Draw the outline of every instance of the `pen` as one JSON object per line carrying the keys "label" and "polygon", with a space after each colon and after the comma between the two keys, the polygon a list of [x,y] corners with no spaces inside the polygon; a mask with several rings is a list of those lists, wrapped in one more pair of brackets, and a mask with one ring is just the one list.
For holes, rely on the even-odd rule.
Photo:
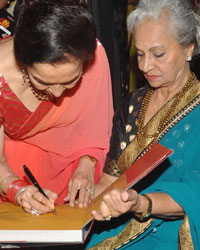
{"label": "pen", "polygon": [[[31,172],[26,165],[23,165],[24,171],[25,173],[28,177],[34,186],[38,188],[39,192],[43,194],[47,199],[49,199],[47,195],[45,193],[40,186]],[[52,211],[56,216],[57,214],[57,213],[55,209],[52,209]]]}

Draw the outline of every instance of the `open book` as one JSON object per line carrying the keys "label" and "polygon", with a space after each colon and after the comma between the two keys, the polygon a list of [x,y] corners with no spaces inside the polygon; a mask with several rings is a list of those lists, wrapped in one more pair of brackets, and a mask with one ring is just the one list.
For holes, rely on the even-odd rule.
{"label": "open book", "polygon": [[50,244],[54,243],[58,244],[77,243],[83,243],[89,233],[93,220],[91,212],[93,210],[98,210],[103,195],[108,191],[115,187],[118,187],[124,189],[128,189],[135,184],[154,169],[171,154],[171,150],[165,147],[157,143],[140,158],[122,175],[102,193],[91,202],[87,208],[71,207],[67,205],[56,205],[57,217],[53,213],[45,214],[47,215],[35,216],[24,212],[22,208],[9,203],[3,203],[0,207],[0,243],[21,243],[43,243]]}

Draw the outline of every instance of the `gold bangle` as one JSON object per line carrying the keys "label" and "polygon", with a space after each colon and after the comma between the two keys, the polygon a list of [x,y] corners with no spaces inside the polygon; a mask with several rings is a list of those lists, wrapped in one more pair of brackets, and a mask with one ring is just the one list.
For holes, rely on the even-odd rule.
{"label": "gold bangle", "polygon": [[23,192],[27,189],[28,186],[25,186],[23,187],[18,191],[17,192],[15,195],[14,199],[15,203],[15,204],[19,206],[20,205],[17,201],[17,197]]}
{"label": "gold bangle", "polygon": [[3,194],[2,187],[9,178],[13,177],[17,177],[17,176],[13,174],[10,174],[8,175],[2,179],[2,181],[0,183],[0,194],[4,197],[6,197],[6,195],[4,192]]}

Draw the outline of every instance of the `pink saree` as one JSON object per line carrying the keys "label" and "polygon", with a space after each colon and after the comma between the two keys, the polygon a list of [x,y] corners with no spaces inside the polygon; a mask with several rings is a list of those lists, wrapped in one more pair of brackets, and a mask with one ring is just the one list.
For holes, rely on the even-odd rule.
{"label": "pink saree", "polygon": [[[17,105],[17,109],[21,108],[21,113],[20,117],[23,122],[19,122],[19,116],[15,122],[15,117],[20,114],[13,111],[13,108],[9,108],[9,103],[12,107],[16,98],[12,97],[14,94],[10,92],[11,98],[5,104],[0,104],[1,120],[4,126],[5,134],[5,152],[8,162],[15,174],[22,178],[26,178],[23,172],[22,164],[26,164],[31,170],[38,180],[42,187],[50,189],[59,195],[57,203],[64,203],[63,198],[68,194],[68,183],[76,168],[80,157],[86,155],[92,156],[98,160],[95,173],[95,182],[98,182],[101,175],[106,155],[109,148],[109,140],[111,132],[113,111],[112,102],[111,85],[109,67],[105,52],[102,46],[99,43],[96,49],[94,62],[86,71],[77,87],[69,91],[65,97],[60,101],[59,105],[54,105],[49,102],[42,102],[34,113],[27,111],[25,107]],[[2,85],[6,85],[6,79],[4,83],[2,77]],[[0,99],[4,97],[2,90]]]}

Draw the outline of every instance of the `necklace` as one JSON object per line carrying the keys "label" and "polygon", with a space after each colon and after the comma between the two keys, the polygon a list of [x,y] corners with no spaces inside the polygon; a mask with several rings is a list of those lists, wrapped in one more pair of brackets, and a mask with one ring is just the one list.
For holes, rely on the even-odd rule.
{"label": "necklace", "polygon": [[29,83],[28,84],[32,92],[36,98],[40,101],[48,101],[49,99],[48,95],[46,94],[41,93],[38,91],[33,87],[28,74],[26,70],[23,67],[22,69],[23,79],[23,83],[25,84]]}
{"label": "necklace", "polygon": [[138,124],[137,122],[138,127],[137,134],[137,139],[138,143],[141,147],[145,145],[142,141],[146,138],[151,138],[153,139],[151,143],[152,144],[156,142],[157,138],[161,132],[163,130],[170,119],[173,112],[183,97],[186,93],[196,82],[196,77],[194,73],[191,73],[185,85],[184,86],[176,95],[166,114],[161,120],[159,124],[155,133],[151,135],[147,134],[147,130],[144,130],[144,121],[147,108],[149,102],[154,90],[149,90],[145,96],[142,102],[141,108],[139,113]]}

